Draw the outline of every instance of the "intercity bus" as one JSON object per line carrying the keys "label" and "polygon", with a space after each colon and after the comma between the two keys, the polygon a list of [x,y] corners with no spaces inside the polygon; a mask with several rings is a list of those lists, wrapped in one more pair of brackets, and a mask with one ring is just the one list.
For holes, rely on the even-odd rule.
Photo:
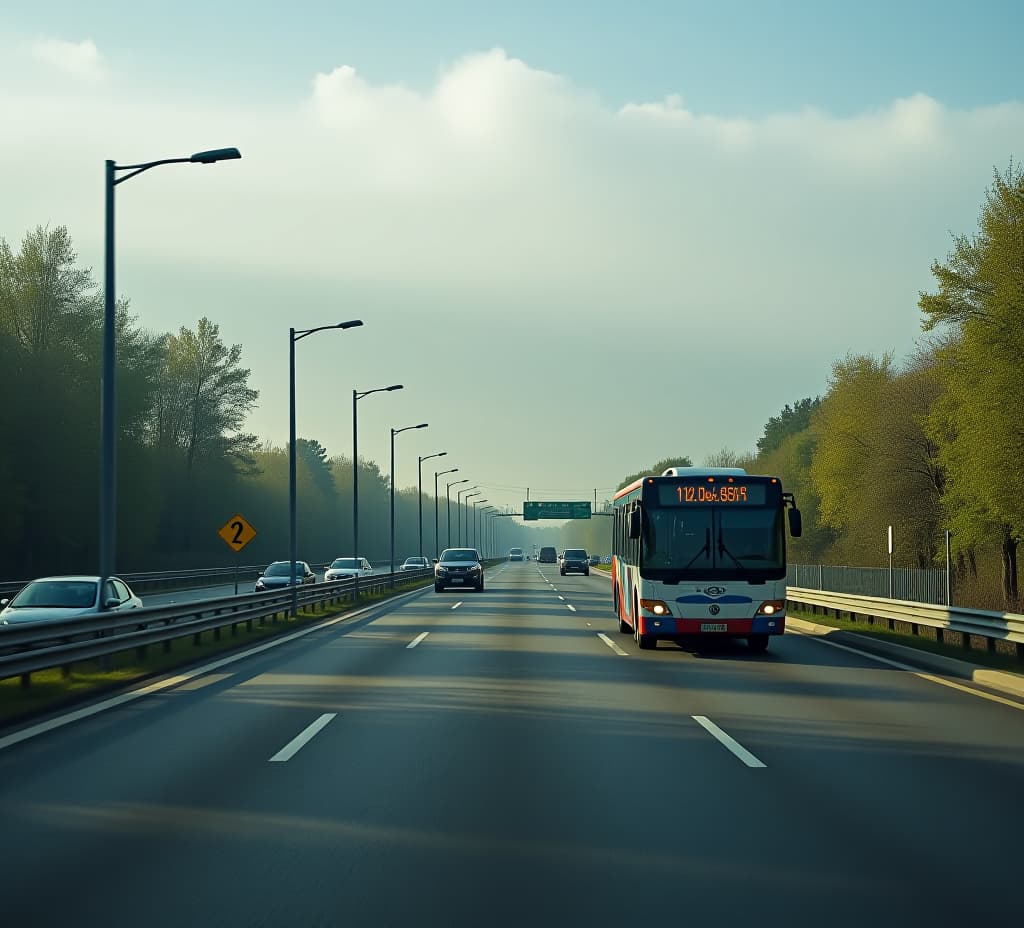
{"label": "intercity bus", "polygon": [[646,476],[619,491],[615,496],[612,541],[613,600],[620,632],[633,634],[641,649],[655,648],[660,637],[677,639],[683,636],[745,638],[751,651],[764,652],[771,636],[785,633],[786,571],[784,512],[788,507],[789,534],[794,537],[801,535],[801,518],[792,493],[785,493],[777,477],[748,475],[743,469],[678,467],[667,470],[660,476]]}

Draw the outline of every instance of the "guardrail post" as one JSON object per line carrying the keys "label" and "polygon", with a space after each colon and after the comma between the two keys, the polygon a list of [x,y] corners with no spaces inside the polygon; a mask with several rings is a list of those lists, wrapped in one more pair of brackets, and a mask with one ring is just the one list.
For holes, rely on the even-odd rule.
{"label": "guardrail post", "polygon": [[21,689],[28,689],[30,686],[30,681],[31,673],[26,673],[21,675],[20,676],[20,685]]}

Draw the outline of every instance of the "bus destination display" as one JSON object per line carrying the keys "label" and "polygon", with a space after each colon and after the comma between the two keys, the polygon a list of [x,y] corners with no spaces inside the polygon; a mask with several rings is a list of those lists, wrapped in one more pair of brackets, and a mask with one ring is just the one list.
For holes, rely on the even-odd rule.
{"label": "bus destination display", "polygon": [[658,504],[664,507],[694,505],[766,505],[766,486],[762,483],[753,483],[701,482],[699,483],[658,484]]}

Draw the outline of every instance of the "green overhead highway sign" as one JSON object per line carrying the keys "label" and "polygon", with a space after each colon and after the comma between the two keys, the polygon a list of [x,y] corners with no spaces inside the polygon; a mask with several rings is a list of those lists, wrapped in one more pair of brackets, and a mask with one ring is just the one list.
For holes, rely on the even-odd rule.
{"label": "green overhead highway sign", "polygon": [[544,519],[590,519],[592,514],[590,501],[562,501],[558,502],[552,501],[535,502],[525,501],[523,505],[523,519],[526,521]]}

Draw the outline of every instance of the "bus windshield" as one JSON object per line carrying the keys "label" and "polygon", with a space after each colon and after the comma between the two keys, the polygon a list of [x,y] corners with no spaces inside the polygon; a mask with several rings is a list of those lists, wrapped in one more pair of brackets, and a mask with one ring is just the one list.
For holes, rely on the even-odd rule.
{"label": "bus windshield", "polygon": [[666,508],[647,506],[644,513],[640,571],[642,576],[666,579],[721,579],[745,577],[753,574],[755,579],[773,579],[785,574],[782,508],[775,507],[708,508]]}

